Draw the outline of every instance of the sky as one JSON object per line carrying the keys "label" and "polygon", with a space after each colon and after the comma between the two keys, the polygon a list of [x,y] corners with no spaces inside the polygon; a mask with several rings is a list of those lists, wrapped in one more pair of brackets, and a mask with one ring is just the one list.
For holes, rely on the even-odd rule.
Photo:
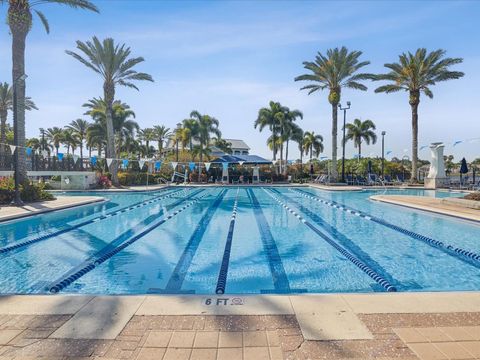
{"label": "sky", "polygon": [[[131,47],[133,56],[142,56],[146,60],[135,69],[152,74],[155,83],[139,82],[139,92],[129,88],[118,88],[117,97],[131,106],[141,127],[164,125],[173,128],[194,110],[217,117],[224,138],[242,139],[252,148],[251,153],[270,158],[271,153],[266,145],[268,131],[260,132],[252,127],[259,109],[273,100],[303,112],[305,117],[297,123],[304,129],[324,136],[325,151],[321,156],[331,156],[331,108],[325,91],[309,95],[299,89],[304,84],[294,81],[295,77],[304,73],[302,62],[313,60],[317,52],[325,53],[328,49],[342,46],[363,52],[361,59],[371,61],[364,71],[372,73],[386,72],[383,64],[397,61],[399,54],[425,46],[428,50],[445,49],[448,56],[464,58],[464,62],[453,69],[465,72],[465,78],[437,84],[433,89],[434,99],[422,97],[419,109],[419,146],[439,141],[446,143],[445,153],[454,155],[458,161],[465,156],[469,161],[480,156],[480,141],[468,140],[480,137],[480,125],[477,104],[479,100],[480,64],[479,28],[480,2],[472,1],[219,1],[93,0],[102,13],[97,14],[52,4],[37,7],[49,18],[51,32],[47,36],[37,16],[27,40],[26,61],[27,95],[33,98],[40,110],[27,113],[27,137],[38,136],[38,127],[64,126],[76,118],[87,118],[81,105],[91,98],[102,95],[102,82],[99,76],[65,53],[67,49],[74,50],[76,40],[87,41],[94,35],[100,38],[110,37]],[[391,152],[388,157],[411,156],[411,116],[407,93],[385,94],[373,93],[379,83],[366,82],[369,91],[344,90],[341,102],[351,101],[351,108],[347,113],[347,123],[356,118],[373,120],[377,127],[377,132],[386,131],[385,150]],[[0,81],[11,81],[11,40],[6,23],[0,33]],[[376,145],[362,146],[363,156],[381,156],[381,135]],[[291,144],[289,157],[294,159],[299,157],[297,145]],[[346,147],[347,158],[357,153],[351,142]],[[420,158],[429,159],[428,148],[420,152]],[[1,16],[6,17],[6,5],[0,5]]]}

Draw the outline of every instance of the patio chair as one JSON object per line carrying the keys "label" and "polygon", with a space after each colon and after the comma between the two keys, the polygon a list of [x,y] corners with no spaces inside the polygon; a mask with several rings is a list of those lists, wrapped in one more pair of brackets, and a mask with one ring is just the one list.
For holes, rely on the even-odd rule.
{"label": "patio chair", "polygon": [[347,180],[347,184],[349,185],[353,185],[354,183],[354,179],[352,175],[347,175],[346,180]]}
{"label": "patio chair", "polygon": [[387,185],[393,185],[394,183],[394,182],[391,177],[392,176],[386,175],[384,177],[384,184]]}
{"label": "patio chair", "polygon": [[358,176],[357,174],[355,181],[357,185],[362,185],[362,186],[367,184],[367,182],[365,178],[361,176]]}
{"label": "patio chair", "polygon": [[375,174],[370,174],[369,172],[367,180],[367,185],[373,186],[378,184],[378,182],[377,178]]}

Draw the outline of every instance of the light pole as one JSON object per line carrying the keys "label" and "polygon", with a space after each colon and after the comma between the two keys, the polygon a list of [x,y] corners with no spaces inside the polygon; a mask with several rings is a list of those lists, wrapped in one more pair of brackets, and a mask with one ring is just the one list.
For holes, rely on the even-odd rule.
{"label": "light pole", "polygon": [[385,159],[384,154],[384,138],[386,134],[385,130],[384,132],[383,130],[381,134],[382,136],[382,162],[381,171],[382,179],[384,179],[384,163]]}
{"label": "light pole", "polygon": [[341,111],[342,109],[344,113],[343,126],[343,132],[342,151],[342,176],[341,180],[344,184],[345,180],[345,139],[346,133],[345,135],[346,128],[345,130],[346,124],[346,112],[349,108],[350,110],[351,102],[347,100],[347,107],[342,107],[341,103],[338,106]]}
{"label": "light pole", "polygon": [[19,181],[19,153],[20,149],[18,148],[19,144],[18,133],[18,119],[17,88],[17,83],[20,81],[24,81],[27,77],[26,73],[13,80],[12,88],[13,92],[13,114],[14,136],[14,144],[15,148],[14,161],[14,181],[15,185],[14,198],[12,202],[13,205],[20,206],[24,204],[20,196]]}

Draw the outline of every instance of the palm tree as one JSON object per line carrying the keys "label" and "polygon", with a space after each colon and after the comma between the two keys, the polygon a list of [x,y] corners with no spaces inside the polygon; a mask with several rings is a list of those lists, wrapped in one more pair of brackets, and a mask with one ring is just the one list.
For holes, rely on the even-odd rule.
{"label": "palm tree", "polygon": [[420,94],[422,93],[428,97],[433,99],[433,94],[430,88],[438,82],[461,78],[465,73],[457,71],[449,71],[449,67],[463,62],[463,58],[445,58],[446,51],[441,49],[428,53],[425,48],[418,48],[415,54],[409,53],[402,53],[399,57],[399,63],[388,63],[383,65],[391,71],[387,73],[375,76],[372,80],[385,80],[392,83],[379,87],[374,91],[377,93],[383,92],[388,93],[398,92],[403,90],[408,92],[412,115],[412,167],[411,176],[414,181],[418,180],[417,168],[418,164],[418,106],[420,102]]}
{"label": "palm tree", "polygon": [[156,139],[154,129],[152,128],[147,128],[139,130],[137,136],[140,141],[145,141],[146,143],[146,156],[149,157],[150,155],[150,141],[154,141]]}
{"label": "palm tree", "polygon": [[304,68],[312,73],[302,75],[295,78],[295,81],[309,81],[314,83],[302,87],[301,90],[308,90],[309,95],[317,91],[327,89],[329,92],[328,100],[332,108],[332,177],[335,181],[338,177],[337,168],[337,133],[338,127],[337,116],[338,106],[340,102],[342,88],[346,88],[366,91],[367,87],[358,81],[372,79],[373,75],[364,73],[356,73],[359,69],[369,64],[369,61],[358,62],[362,52],[360,51],[353,51],[349,52],[345,46],[340,49],[336,48],[327,50],[326,56],[318,52],[314,62],[303,62]]}
{"label": "palm tree", "polygon": [[[124,103],[119,100],[114,100],[112,107],[112,117],[114,136],[115,141],[118,145],[116,148],[115,156],[118,157],[124,142],[129,138],[134,136],[135,132],[139,130],[139,126],[138,123],[130,119],[131,117],[135,118],[135,114],[126,103]],[[107,115],[106,104],[103,99],[93,98],[82,106],[90,109],[84,114],[91,116],[95,123],[88,128],[91,133],[90,137],[97,138],[96,142],[98,145],[98,139],[102,140],[100,147],[106,147],[107,139]]]}
{"label": "palm tree", "polygon": [[200,155],[200,162],[203,161],[203,156],[204,154],[208,156],[209,151],[204,151],[204,149],[208,148],[210,143],[212,134],[218,138],[222,137],[219,128],[219,120],[209,115],[203,115],[195,110],[190,113],[191,120],[195,120],[197,123],[196,136],[194,137],[198,140],[200,149],[197,153]]}
{"label": "palm tree", "polygon": [[306,155],[310,154],[310,162],[315,153],[315,157],[318,157],[321,152],[323,152],[324,148],[323,143],[323,138],[321,135],[317,135],[312,131],[313,132],[306,131],[304,134],[303,146]]}
{"label": "palm tree", "polygon": [[281,165],[283,161],[283,153],[284,143],[286,143],[285,156],[285,165],[283,169],[284,176],[287,172],[288,155],[288,151],[289,141],[291,140],[293,132],[297,131],[298,125],[295,124],[295,120],[298,118],[303,119],[303,113],[298,110],[291,110],[286,106],[286,111],[280,123],[280,136],[281,142],[280,146],[282,147],[280,149]]}
{"label": "palm tree", "polygon": [[188,118],[190,119],[185,119],[182,121],[182,125],[185,130],[186,130],[184,134],[189,136],[188,137],[189,147],[190,153],[193,149],[193,139],[197,137],[198,136],[199,126],[198,120],[193,118]]}
{"label": "palm tree", "polygon": [[153,127],[155,136],[158,143],[158,148],[159,156],[162,156],[163,147],[164,143],[167,139],[171,137],[172,133],[171,134],[170,129],[163,125],[159,126],[160,125],[156,125]]}
{"label": "palm tree", "polygon": [[60,144],[63,142],[64,134],[63,130],[61,128],[57,127],[52,127],[54,128],[48,128],[45,134],[46,139],[48,139],[55,149],[56,151],[56,155],[58,158]]}
{"label": "palm tree", "polygon": [[270,142],[272,146],[271,148],[273,153],[273,161],[277,160],[276,159],[278,141],[277,140],[279,132],[279,128],[280,122],[283,118],[285,113],[287,112],[287,108],[283,106],[278,102],[269,101],[269,108],[261,108],[255,121],[254,126],[255,130],[258,126],[260,133],[266,127],[268,127],[272,133],[272,138]]}
{"label": "palm tree", "polygon": [[[5,83],[0,83],[0,167],[2,167],[4,161],[7,127],[6,123],[9,111],[13,110],[13,89],[8,83],[4,82]],[[30,97],[26,97],[24,105],[26,110],[38,109],[35,104]]]}
{"label": "palm tree", "polygon": [[[107,154],[107,157],[113,158],[116,153],[115,146],[115,140],[113,122],[113,104],[115,97],[115,90],[117,85],[129,87],[138,90],[133,81],[153,81],[153,78],[148,74],[135,71],[134,66],[144,61],[143,57],[129,58],[131,52],[130,48],[124,45],[115,45],[113,38],[107,38],[100,42],[97,37],[93,37],[92,41],[82,42],[77,40],[77,48],[86,58],[72,51],[65,51],[70,55],[101,76],[104,82],[103,86],[104,94],[103,99],[106,105]],[[111,167],[112,181],[115,186],[119,185],[117,174],[116,160]]]}
{"label": "palm tree", "polygon": [[292,140],[296,142],[298,144],[298,148],[300,152],[300,161],[301,167],[303,170],[303,160],[304,148],[303,144],[304,140],[304,131],[298,126],[292,131],[291,140]]}
{"label": "palm tree", "polygon": [[[66,5],[75,8],[84,9],[98,12],[97,8],[94,4],[87,0],[0,0],[1,3],[9,3],[7,22],[12,36],[12,78],[16,83],[16,101],[17,105],[16,120],[16,131],[17,145],[21,146],[25,146],[25,112],[26,108],[25,87],[25,52],[26,38],[32,26],[32,9],[39,5],[49,4],[53,3],[61,5]],[[23,182],[26,177],[26,168],[25,153],[19,150],[16,154],[16,159],[18,166],[18,174],[20,182]],[[44,14],[38,10],[34,9],[46,30],[49,34],[49,24]]]}
{"label": "palm tree", "polygon": [[347,132],[345,138],[345,142],[353,140],[355,148],[358,148],[358,154],[359,160],[361,157],[361,146],[363,140],[370,146],[370,143],[375,144],[377,140],[377,137],[374,131],[376,128],[375,124],[370,120],[361,121],[360,119],[355,119],[353,123],[346,124],[346,128]]}
{"label": "palm tree", "polygon": [[73,129],[69,128],[65,128],[63,131],[63,138],[62,143],[66,146],[67,150],[67,157],[70,153],[69,150],[72,149],[72,155],[74,155],[75,148],[79,145],[79,139]]}
{"label": "palm tree", "polygon": [[87,130],[89,126],[89,122],[83,119],[76,119],[69,124],[71,125],[67,125],[67,128],[71,129],[74,133],[78,139],[80,147],[81,168],[82,167],[83,169],[83,148],[84,140],[86,139],[87,135]]}

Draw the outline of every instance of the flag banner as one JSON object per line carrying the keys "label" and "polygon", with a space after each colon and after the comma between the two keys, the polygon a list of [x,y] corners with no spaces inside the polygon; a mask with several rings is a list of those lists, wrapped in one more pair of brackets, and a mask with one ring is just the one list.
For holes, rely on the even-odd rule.
{"label": "flag banner", "polygon": [[178,162],[171,162],[172,167],[174,171],[175,171],[178,164]]}
{"label": "flag banner", "polygon": [[41,152],[43,157],[46,158],[48,157],[48,151],[46,150],[42,150],[42,152]]}
{"label": "flag banner", "polygon": [[324,156],[320,157],[320,160],[323,160],[329,158],[327,156]]}
{"label": "flag banner", "polygon": [[113,159],[112,158],[106,158],[107,167],[110,167],[111,163],[112,165]]}
{"label": "flag banner", "polygon": [[98,157],[94,156],[90,158],[91,165],[94,166],[97,164],[97,158]]}
{"label": "flag banner", "polygon": [[390,150],[386,152],[386,155],[389,155],[393,152],[391,151]]}
{"label": "flag banner", "polygon": [[420,147],[420,151],[421,151],[428,147],[428,145],[424,145]]}
{"label": "flag banner", "polygon": [[145,160],[138,160],[138,164],[141,171],[143,169],[144,165],[146,162]]}
{"label": "flag banner", "polygon": [[63,159],[64,154],[62,153],[58,153],[58,158],[61,162]]}
{"label": "flag banner", "polygon": [[32,152],[32,148],[28,147],[27,146],[26,151],[27,156],[31,156]]}
{"label": "flag banner", "polygon": [[228,168],[229,164],[228,162],[223,162],[225,163],[222,163],[223,170],[229,169]]}
{"label": "flag banner", "polygon": [[189,168],[191,172],[193,172],[195,168],[195,164],[194,162],[190,162],[189,164]]}
{"label": "flag banner", "polygon": [[210,162],[205,162],[204,164],[207,172],[208,172],[211,164]]}
{"label": "flag banner", "polygon": [[[155,169],[158,170],[162,167],[161,166],[162,162],[160,161],[156,161],[155,164]],[[175,170],[176,165],[174,168]]]}
{"label": "flag banner", "polygon": [[13,145],[9,145],[9,147],[12,155],[13,154],[14,154],[16,148],[17,147]]}
{"label": "flag banner", "polygon": [[459,141],[455,141],[453,144],[453,148],[454,147],[459,144],[463,142],[462,140],[457,140]]}
{"label": "flag banner", "polygon": [[244,161],[239,161],[240,166],[244,166],[242,165],[246,162]]}
{"label": "flag banner", "polygon": [[129,163],[129,160],[127,159],[123,159],[122,162],[124,168],[128,168],[127,167]]}
{"label": "flag banner", "polygon": [[74,164],[78,161],[79,157],[78,155],[74,155],[72,156],[73,158]]}

